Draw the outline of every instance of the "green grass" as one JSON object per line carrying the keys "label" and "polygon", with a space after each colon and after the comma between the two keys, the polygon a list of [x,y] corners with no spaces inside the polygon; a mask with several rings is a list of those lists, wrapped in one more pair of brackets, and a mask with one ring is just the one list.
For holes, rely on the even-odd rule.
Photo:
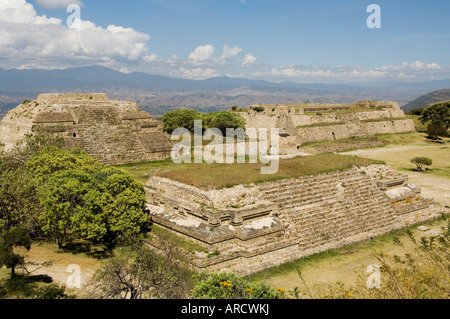
{"label": "green grass", "polygon": [[279,164],[279,169],[277,173],[268,175],[262,175],[259,168],[267,164],[255,163],[236,163],[232,164],[218,163],[206,164],[208,163],[186,163],[176,164],[169,160],[131,164],[116,166],[127,171],[135,178],[139,181],[145,183],[148,178],[147,173],[153,170],[156,175],[205,189],[230,187],[234,185],[243,184],[259,183],[278,180],[287,178],[319,174],[334,171],[348,169],[354,166],[366,166],[375,163],[385,163],[381,161],[362,158],[347,155],[325,154],[311,156],[299,157],[287,159],[280,159]]}
{"label": "green grass", "polygon": [[341,122],[323,122],[321,123],[316,123],[308,125],[297,126],[297,128],[306,128],[317,127],[321,127],[337,125],[343,125],[347,123]]}
{"label": "green grass", "polygon": [[386,146],[389,145],[432,145],[432,142],[426,139],[424,134],[419,133],[415,132],[410,132],[408,133],[385,134],[376,134],[376,138],[383,142]]}
{"label": "green grass", "polygon": [[406,115],[406,118],[411,119],[413,120],[416,128],[418,132],[427,132],[427,127],[428,123],[424,124],[418,119],[422,116],[418,115]]}
{"label": "green grass", "polygon": [[376,122],[394,121],[399,120],[405,120],[405,118],[396,118],[390,117],[392,118],[386,118],[370,119],[362,120],[361,122],[367,123]]}
{"label": "green grass", "polygon": [[348,109],[334,110],[312,111],[309,111],[305,110],[304,114],[307,115],[317,115],[317,113],[319,113],[323,115],[326,114],[337,114],[356,113],[363,112],[380,111],[384,109],[382,108],[346,108]]}
{"label": "green grass", "polygon": [[344,144],[349,144],[353,143],[364,142],[377,141],[377,139],[375,138],[346,138],[348,139],[333,140],[329,140],[317,142],[314,142],[304,143],[300,146],[305,147],[326,146],[334,146]]}

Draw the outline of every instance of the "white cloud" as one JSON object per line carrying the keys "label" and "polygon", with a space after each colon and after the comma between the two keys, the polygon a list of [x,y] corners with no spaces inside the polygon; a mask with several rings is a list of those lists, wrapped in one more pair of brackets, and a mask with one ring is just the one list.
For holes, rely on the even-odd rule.
{"label": "white cloud", "polygon": [[157,60],[157,55],[149,54],[147,45],[150,40],[150,36],[132,29],[120,26],[110,25],[106,28],[100,27],[89,21],[78,20],[79,28],[73,29],[68,28],[62,20],[45,16],[38,16],[32,5],[23,0],[0,0],[0,54],[8,67],[31,67],[56,68],[72,66],[83,64],[101,64],[107,66],[130,62],[151,62]]}
{"label": "white cloud", "polygon": [[80,7],[84,6],[83,2],[80,0],[36,0],[35,2],[39,5],[45,8],[52,9],[63,9],[68,7],[69,5],[74,4],[79,5]]}
{"label": "white cloud", "polygon": [[190,68],[192,69],[184,68],[180,68],[176,74],[185,78],[194,79],[199,79],[197,80],[205,79],[218,76],[218,72],[210,68],[203,68],[205,69],[199,68]]}
{"label": "white cloud", "polygon": [[246,67],[250,67],[255,65],[257,60],[255,56],[249,53],[247,54],[246,54],[242,62],[241,66]]}
{"label": "white cloud", "polygon": [[189,59],[190,59],[196,63],[206,61],[211,59],[213,54],[214,54],[215,48],[214,46],[208,44],[201,46],[197,47],[194,51],[189,54]]}
{"label": "white cloud", "polygon": [[379,68],[380,70],[385,71],[432,71],[441,70],[442,68],[439,64],[435,63],[428,63],[428,64],[418,60],[418,61],[413,62],[409,63],[408,62],[404,62],[400,65],[395,65],[383,66]]}
{"label": "white cloud", "polygon": [[437,74],[443,74],[450,71],[449,68],[445,68],[436,63],[426,63],[419,61],[409,63],[405,62],[398,65],[389,65],[368,69],[358,66],[339,65],[333,68],[318,68],[306,67],[299,63],[272,69],[269,73],[265,73],[263,76],[271,77],[277,80],[289,78],[290,80],[303,81],[374,81],[383,79],[398,80],[403,80],[407,79],[414,80],[428,80]]}
{"label": "white cloud", "polygon": [[239,54],[242,50],[243,49],[236,46],[235,46],[232,48],[227,45],[224,45],[221,57],[221,59],[226,60],[231,58]]}

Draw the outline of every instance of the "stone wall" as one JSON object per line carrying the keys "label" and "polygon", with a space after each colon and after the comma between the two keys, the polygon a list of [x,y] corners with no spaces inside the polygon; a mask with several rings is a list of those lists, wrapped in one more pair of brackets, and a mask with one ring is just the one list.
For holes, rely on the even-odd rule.
{"label": "stone wall", "polygon": [[[281,105],[263,105],[264,111],[258,112],[253,109],[239,113],[246,119],[246,128],[279,128],[282,139],[280,143],[280,153],[288,154],[293,152],[304,143],[344,139],[355,137],[367,138],[372,137],[376,134],[392,133],[415,132],[415,126],[412,120],[406,119],[405,115],[396,102],[380,101],[363,101],[350,105],[309,103]],[[286,138],[293,135],[298,138]]]}
{"label": "stone wall", "polygon": [[[151,178],[147,184],[148,206],[153,222],[201,245],[211,252],[218,250],[220,255],[210,258],[203,253],[196,253],[191,260],[193,269],[227,270],[243,274],[249,274],[325,250],[340,247],[375,237],[417,222],[431,219],[448,212],[428,199],[421,198],[419,189],[408,184],[408,178],[387,165],[373,165],[360,168],[355,167],[348,170],[281,180],[259,184],[239,185],[228,189],[208,191],[165,179],[162,184],[158,178]],[[202,202],[202,198],[207,198],[208,202]]]}
{"label": "stone wall", "polygon": [[171,143],[167,134],[163,132],[162,123],[154,120],[150,114],[139,109],[136,102],[107,100],[107,94],[99,93],[90,94],[40,94],[36,100],[24,103],[9,112],[3,119],[0,126],[0,142],[4,144],[6,149],[10,149],[22,140],[24,136],[39,127],[64,138],[67,149],[77,147],[85,151],[103,163],[108,165],[164,159],[170,157]]}

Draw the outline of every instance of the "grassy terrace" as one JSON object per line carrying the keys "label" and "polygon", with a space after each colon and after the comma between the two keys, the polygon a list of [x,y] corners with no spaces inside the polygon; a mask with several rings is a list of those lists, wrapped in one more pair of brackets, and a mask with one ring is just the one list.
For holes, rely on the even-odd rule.
{"label": "grassy terrace", "polygon": [[316,123],[308,125],[297,126],[297,128],[303,128],[320,127],[328,126],[339,125],[343,125],[347,123],[341,122],[323,122],[321,123]]}
{"label": "grassy terrace", "polygon": [[354,156],[330,154],[323,154],[311,156],[290,158],[280,160],[278,173],[271,175],[264,175],[260,174],[260,167],[265,164],[257,163],[253,164],[247,163],[223,164],[216,163],[210,164],[205,163],[197,164],[193,163],[189,164],[186,163],[178,164],[173,163],[171,159],[166,160],[122,165],[116,166],[127,171],[137,180],[145,183],[148,178],[148,172],[153,171],[157,176],[166,177],[184,183],[205,189],[209,189],[213,188],[217,189],[229,187],[240,184],[260,183],[294,177],[317,174],[348,169],[354,165],[359,166],[364,166],[376,163],[383,163],[382,161],[363,158]]}
{"label": "grassy terrace", "polygon": [[368,108],[358,108],[354,107],[356,108],[348,108],[337,110],[323,110],[317,111],[313,110],[307,111],[309,110],[305,109],[304,114],[307,115],[319,115],[332,114],[353,113],[363,112],[380,111],[384,110],[385,109],[380,107]]}
{"label": "grassy terrace", "polygon": [[374,119],[370,119],[362,120],[361,122],[369,123],[372,122],[378,122],[391,121],[400,120],[404,120],[407,118],[396,118],[390,117],[392,118],[384,118]]}

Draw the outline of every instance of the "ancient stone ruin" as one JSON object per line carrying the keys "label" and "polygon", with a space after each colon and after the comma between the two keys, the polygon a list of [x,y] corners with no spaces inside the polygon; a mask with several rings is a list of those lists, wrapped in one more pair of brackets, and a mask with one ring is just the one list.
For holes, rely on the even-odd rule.
{"label": "ancient stone ruin", "polygon": [[39,128],[64,138],[65,144],[67,148],[77,147],[85,151],[103,163],[109,165],[162,159],[170,157],[171,147],[169,137],[163,130],[161,122],[153,120],[150,114],[141,110],[135,102],[108,100],[107,95],[99,93],[91,94],[40,94],[36,100],[25,102],[9,112],[3,119],[0,126],[0,143],[5,144],[5,149],[10,149],[26,135]]}
{"label": "ancient stone ruin", "polygon": [[246,110],[237,110],[246,119],[246,128],[278,128],[280,133],[280,154],[294,154],[304,143],[338,140],[352,138],[365,138],[372,137],[378,134],[412,132],[416,130],[413,120],[406,118],[404,113],[396,102],[380,101],[361,101],[353,104],[336,104],[304,103],[280,105],[255,105]]}
{"label": "ancient stone ruin", "polygon": [[199,251],[190,255],[190,266],[196,270],[206,269],[213,271],[220,270],[231,271],[244,275],[253,273],[316,253],[370,239],[413,224],[436,218],[442,214],[445,208],[420,196],[421,189],[408,184],[408,176],[400,174],[388,165],[371,165],[366,167],[355,167],[346,170],[269,182],[258,184],[240,185],[230,188],[205,190],[157,176],[150,177],[145,187],[152,222],[204,247],[211,255]]}

